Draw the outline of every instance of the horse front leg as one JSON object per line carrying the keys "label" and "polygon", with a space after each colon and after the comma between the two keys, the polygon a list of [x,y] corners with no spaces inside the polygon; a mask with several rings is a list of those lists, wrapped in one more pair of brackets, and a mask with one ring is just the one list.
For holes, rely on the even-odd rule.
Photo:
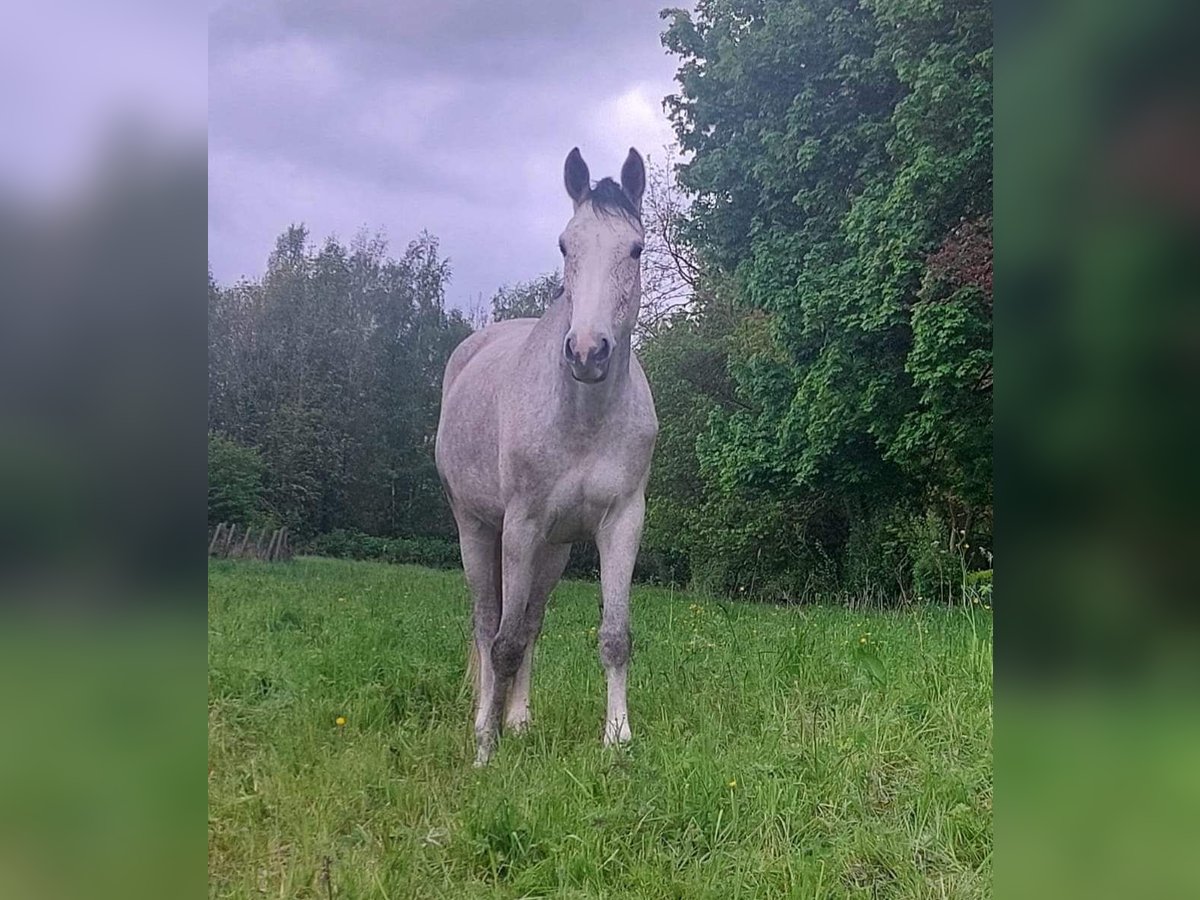
{"label": "horse front leg", "polygon": [[501,566],[499,532],[469,518],[459,520],[459,541],[465,576],[473,602],[472,619],[472,646],[467,670],[473,677],[473,691],[476,711],[474,725],[477,736],[484,729],[487,713],[494,703],[495,681],[490,655],[493,641],[498,629],[501,612]]}
{"label": "horse front leg", "polygon": [[494,751],[509,694],[531,638],[529,606],[538,567],[546,547],[540,533],[532,519],[518,514],[506,513],[501,544],[502,570],[502,592],[499,625],[490,646],[490,662],[494,680],[488,706],[482,710],[476,727],[477,749],[475,765],[486,765]]}
{"label": "horse front leg", "polygon": [[631,733],[627,708],[627,677],[631,646],[630,623],[630,593],[632,576],[639,546],[644,516],[644,499],[640,492],[623,509],[604,524],[595,537],[600,556],[602,609],[598,637],[600,658],[606,673],[607,687],[607,708],[603,740],[606,746],[630,741]]}
{"label": "horse front leg", "polygon": [[508,697],[504,722],[504,729],[519,733],[528,727],[531,719],[530,704],[532,669],[534,647],[540,633],[548,600],[552,591],[560,579],[569,559],[571,544],[546,546],[536,555],[529,599],[525,615],[526,644],[521,664],[517,671]]}

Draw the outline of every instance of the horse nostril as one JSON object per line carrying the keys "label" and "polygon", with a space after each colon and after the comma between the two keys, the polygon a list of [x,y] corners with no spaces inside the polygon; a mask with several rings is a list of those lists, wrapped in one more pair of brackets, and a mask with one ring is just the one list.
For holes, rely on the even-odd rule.
{"label": "horse nostril", "polygon": [[575,354],[574,341],[572,336],[568,335],[564,343],[564,355],[568,361],[573,361],[575,358]]}
{"label": "horse nostril", "polygon": [[594,352],[594,360],[598,363],[604,362],[608,357],[610,353],[610,344],[607,338],[601,338],[600,343]]}

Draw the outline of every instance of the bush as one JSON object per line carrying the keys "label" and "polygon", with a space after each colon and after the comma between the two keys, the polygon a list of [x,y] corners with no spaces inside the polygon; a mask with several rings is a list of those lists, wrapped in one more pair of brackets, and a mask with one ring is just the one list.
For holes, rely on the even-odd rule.
{"label": "bush", "polygon": [[950,549],[950,529],[936,513],[929,511],[922,517],[912,520],[904,535],[911,566],[911,588],[918,601],[932,600],[945,603],[953,602],[961,596],[964,574],[964,561]]}
{"label": "bush", "polygon": [[[675,585],[682,585],[685,581],[676,577],[664,555],[657,551],[646,546],[643,541],[634,567],[633,582],[638,584]],[[600,580],[600,560],[598,550],[591,540],[573,543],[571,554],[563,577],[584,580]]]}
{"label": "bush", "polygon": [[387,541],[384,558],[391,563],[421,565],[434,568],[458,568],[461,564],[461,556],[457,542],[438,537],[413,537],[409,538],[397,538]]}
{"label": "bush", "polygon": [[[717,595],[770,601],[803,602],[840,599],[851,604],[889,605],[901,599],[924,601],[991,603],[991,570],[966,573],[964,558],[948,549],[948,530],[935,513],[915,514],[897,508],[862,520],[852,527],[838,556],[836,544],[823,554],[824,542],[812,539],[816,529],[811,523],[805,540],[795,539],[795,519],[783,536],[760,533],[739,543],[742,534],[730,527],[722,531],[727,543],[690,559],[691,587]],[[436,536],[382,537],[339,528],[305,541],[302,552],[322,556],[452,569],[462,566],[457,541]],[[635,584],[681,584],[677,558],[656,548],[643,545],[634,569]],[[599,579],[599,555],[592,541],[575,543],[564,577],[593,580]],[[784,552],[781,545],[789,536],[796,542]]]}
{"label": "bush", "polygon": [[265,463],[255,449],[243,446],[220,434],[210,432],[208,446],[208,524],[213,525],[223,522],[234,523],[244,527],[258,527],[267,524],[263,500]]}
{"label": "bush", "polygon": [[894,508],[857,516],[850,528],[844,557],[842,591],[850,601],[857,604],[884,605],[909,596],[912,591],[913,555],[919,551],[909,542],[921,539],[913,524],[913,514]]}
{"label": "bush", "polygon": [[[337,529],[312,538],[304,544],[304,552],[312,555],[361,560],[372,560],[398,564],[420,565],[433,568],[452,569],[461,567],[461,556],[457,542],[442,537],[428,536],[384,538],[355,531]],[[599,580],[599,555],[592,542],[579,542],[574,545],[565,573],[568,578]],[[634,581],[638,583],[659,584],[673,584],[671,569],[658,553],[643,548],[635,565]]]}
{"label": "bush", "polygon": [[689,563],[692,589],[707,593],[758,600],[791,602],[834,601],[852,605],[887,606],[914,601],[957,603],[968,600],[964,578],[971,567],[990,564],[990,554],[981,547],[990,544],[990,519],[979,518],[976,535],[963,532],[952,538],[950,526],[939,512],[901,501],[872,510],[854,510],[827,503],[816,497],[805,503],[788,503],[760,497],[751,503],[732,496],[719,503],[710,503],[698,521]]}
{"label": "bush", "polygon": [[759,492],[731,492],[709,502],[695,518],[695,537],[689,561],[692,589],[704,593],[777,602],[808,602],[828,597],[837,585],[836,559],[845,535],[844,516],[820,497],[806,498],[803,502],[774,498]]}
{"label": "bush", "polygon": [[931,509],[920,513],[898,507],[862,520],[852,529],[847,549],[845,583],[850,596],[857,601],[873,601],[879,598],[898,598],[923,602],[955,603],[969,600],[970,587],[975,573],[967,574],[968,562],[963,550],[963,535],[953,542],[951,529],[943,517]]}
{"label": "bush", "polygon": [[398,564],[410,564],[438,568],[456,568],[462,563],[457,543],[441,537],[401,537],[387,538],[341,529],[316,536],[305,544],[305,552],[314,555],[362,560],[373,560]]}
{"label": "bush", "polygon": [[964,591],[964,601],[980,604],[990,609],[993,603],[993,595],[992,591],[993,583],[993,573],[991,569],[969,572],[965,578]]}

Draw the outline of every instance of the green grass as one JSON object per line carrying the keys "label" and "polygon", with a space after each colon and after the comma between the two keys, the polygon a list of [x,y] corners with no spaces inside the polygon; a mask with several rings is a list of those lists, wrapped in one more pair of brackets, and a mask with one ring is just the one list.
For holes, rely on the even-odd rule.
{"label": "green grass", "polygon": [[605,685],[596,650],[597,585],[565,582],[554,594],[535,659],[532,732],[503,738],[489,768],[473,770],[470,697],[464,678],[469,605],[461,574],[379,564],[303,558],[287,564],[213,562],[210,567],[209,850],[210,894],[219,897],[370,898],[560,897],[564,898],[977,897],[990,895],[992,794],[991,742],[992,648],[988,611],[934,608],[866,613],[831,607],[789,608],[725,602],[661,589],[635,588],[629,706],[635,741],[628,750],[600,747]]}

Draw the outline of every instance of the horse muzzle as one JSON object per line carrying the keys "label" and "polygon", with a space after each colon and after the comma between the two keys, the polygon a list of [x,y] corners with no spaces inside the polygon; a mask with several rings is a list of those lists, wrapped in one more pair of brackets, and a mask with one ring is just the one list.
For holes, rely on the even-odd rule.
{"label": "horse muzzle", "polygon": [[564,342],[564,356],[574,379],[580,382],[590,384],[601,382],[606,378],[612,355],[612,339],[603,335],[578,335],[573,330],[567,336]]}

